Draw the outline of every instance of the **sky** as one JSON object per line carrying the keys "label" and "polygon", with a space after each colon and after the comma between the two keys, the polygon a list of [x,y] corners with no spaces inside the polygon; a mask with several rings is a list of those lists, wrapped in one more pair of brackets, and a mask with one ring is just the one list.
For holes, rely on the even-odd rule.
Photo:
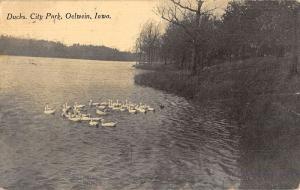
{"label": "sky", "polygon": [[[35,0],[0,0],[0,35],[8,35],[16,37],[48,40],[53,41],[58,41],[68,45],[71,45],[75,43],[97,45],[103,45],[119,49],[125,51],[129,51],[133,49],[134,44],[143,24],[149,20],[153,20],[163,25],[166,23],[154,12],[155,8],[165,0],[87,0],[83,1],[77,0],[56,1],[50,0],[39,1]],[[228,0],[208,0],[207,7],[212,6],[216,6],[222,8],[226,6]],[[92,19],[66,19],[66,15],[74,15],[75,13],[80,14],[87,14],[91,15]],[[109,18],[101,19],[94,19],[95,13],[100,14],[109,15]],[[16,18],[20,15],[27,17],[24,19],[11,19],[12,15]],[[61,21],[53,18],[59,13],[62,18]],[[38,20],[38,14],[43,16],[43,19]],[[52,14],[46,18],[47,13]],[[31,14],[35,15],[30,19]]]}

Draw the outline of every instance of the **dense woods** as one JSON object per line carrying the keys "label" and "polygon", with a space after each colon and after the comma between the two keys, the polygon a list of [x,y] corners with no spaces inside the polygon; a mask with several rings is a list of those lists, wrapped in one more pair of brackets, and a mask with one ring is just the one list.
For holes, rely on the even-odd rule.
{"label": "dense woods", "polygon": [[189,70],[193,75],[207,67],[226,61],[231,61],[254,57],[272,56],[281,57],[290,54],[294,54],[294,60],[290,70],[295,73],[298,71],[296,65],[298,61],[298,32],[297,27],[299,24],[299,2],[295,0],[283,1],[271,1],[267,0],[259,1],[249,0],[229,2],[222,16],[216,16],[214,13],[215,9],[209,10],[203,8],[206,2],[202,0],[169,0],[166,4],[159,6],[156,11],[162,18],[169,23],[164,33],[159,33],[158,24],[152,21],[145,24],[136,43],[137,54],[140,62],[147,63],[162,62],[166,64],[171,64],[180,69]]}
{"label": "dense woods", "polygon": [[78,44],[74,44],[71,46],[67,46],[59,42],[55,42],[42,40],[22,39],[4,36],[0,36],[0,54],[5,55],[19,55],[23,56],[46,57],[68,58],[79,59],[104,60],[127,61],[131,61],[135,60],[135,55],[129,52],[122,52],[116,49],[111,48],[103,46],[82,45]]}

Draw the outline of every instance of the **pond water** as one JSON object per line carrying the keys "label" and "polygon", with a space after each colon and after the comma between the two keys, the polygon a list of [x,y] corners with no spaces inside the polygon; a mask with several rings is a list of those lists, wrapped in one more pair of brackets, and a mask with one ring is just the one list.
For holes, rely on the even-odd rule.
{"label": "pond water", "polygon": [[[0,186],[9,189],[149,189],[226,189],[239,186],[241,176],[238,161],[240,155],[239,146],[240,136],[234,132],[237,128],[236,124],[227,120],[221,109],[216,106],[207,106],[195,105],[183,98],[150,88],[134,85],[134,76],[140,72],[132,67],[133,63],[66,59],[1,56],[0,62]],[[142,102],[150,105],[156,109],[155,113],[139,114],[132,115],[124,112],[111,112],[105,119],[118,122],[117,128],[89,127],[87,123],[75,123],[61,118],[59,111],[54,115],[46,115],[42,113],[46,103],[59,110],[64,102],[87,104],[91,98],[96,102],[109,99],[128,100],[138,103]],[[90,109],[90,113],[95,116],[95,110]],[[164,105],[164,109],[159,108],[160,103]]]}

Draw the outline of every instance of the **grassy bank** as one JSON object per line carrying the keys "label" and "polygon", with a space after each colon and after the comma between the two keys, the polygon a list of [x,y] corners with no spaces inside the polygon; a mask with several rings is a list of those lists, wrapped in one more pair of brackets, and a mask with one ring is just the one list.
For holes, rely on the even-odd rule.
{"label": "grassy bank", "polygon": [[265,57],[263,58],[256,58],[230,63],[225,63],[207,68],[201,73],[196,76],[192,76],[187,72],[178,70],[168,65],[137,65],[135,68],[151,70],[156,72],[144,73],[135,77],[135,82],[140,85],[148,86],[175,94],[198,101],[209,101],[207,100],[219,101],[238,98],[245,99],[252,97],[270,95],[296,93],[300,88],[298,78],[289,76],[289,70],[290,58],[285,58]]}
{"label": "grassy bank", "polygon": [[135,81],[137,84],[151,87],[181,96],[197,102],[221,102],[225,109],[228,109],[228,113],[240,122],[253,121],[258,119],[257,117],[267,111],[263,109],[264,105],[269,106],[274,106],[278,109],[290,110],[292,114],[297,115],[300,111],[300,105],[297,100],[300,96],[295,93],[300,92],[300,85],[299,76],[290,76],[289,67],[292,58],[287,57],[283,58],[269,57],[262,58],[254,58],[230,63],[228,62],[207,68],[201,73],[196,76],[192,76],[187,72],[174,69],[169,70],[164,64],[161,69],[157,66],[146,66],[155,72],[148,72],[135,76]]}
{"label": "grassy bank", "polygon": [[239,162],[241,169],[241,189],[294,189],[298,187],[300,175],[300,163],[299,159],[300,155],[299,146],[300,137],[299,133],[300,119],[300,95],[295,94],[300,91],[300,85],[299,76],[290,76],[289,71],[289,66],[291,59],[287,57],[278,59],[273,57],[266,57],[262,58],[256,58],[230,63],[225,63],[205,69],[204,71],[197,76],[191,76],[185,72],[175,70],[169,71],[165,69],[150,69],[155,72],[148,72],[135,76],[135,82],[138,84],[148,86],[188,98],[200,103],[209,101],[212,102],[218,102],[230,117],[236,121],[240,127],[238,133],[241,137],[240,145],[241,155]]}

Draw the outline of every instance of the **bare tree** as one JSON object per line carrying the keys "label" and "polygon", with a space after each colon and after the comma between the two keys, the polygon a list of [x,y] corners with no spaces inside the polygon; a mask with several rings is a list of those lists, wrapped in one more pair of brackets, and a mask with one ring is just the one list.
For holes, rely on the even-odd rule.
{"label": "bare tree", "polygon": [[[209,15],[210,12],[215,9],[203,11],[204,0],[193,0],[192,2],[189,0],[182,1],[180,0],[169,0],[169,4],[167,5],[157,7],[156,12],[165,20],[173,24],[180,26],[185,32],[190,39],[192,48],[192,57],[191,62],[192,74],[196,73],[198,68],[197,67],[198,62],[202,63],[201,64],[201,70],[203,66],[202,62],[201,51],[199,56],[199,49],[201,33],[201,25],[202,17]],[[185,22],[189,20],[191,22]]]}
{"label": "bare tree", "polygon": [[136,51],[139,55],[140,62],[144,59],[142,58],[147,59],[143,61],[146,61],[151,64],[153,61],[157,60],[158,56],[157,54],[160,44],[160,38],[159,25],[155,23],[152,21],[147,21],[149,22],[145,23],[141,31],[139,36],[136,41]]}

